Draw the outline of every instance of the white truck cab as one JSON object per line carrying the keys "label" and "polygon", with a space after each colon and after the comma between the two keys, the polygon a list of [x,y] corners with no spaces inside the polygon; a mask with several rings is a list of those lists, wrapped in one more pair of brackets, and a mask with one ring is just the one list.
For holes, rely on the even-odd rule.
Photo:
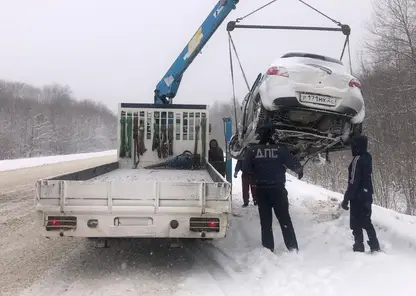
{"label": "white truck cab", "polygon": [[132,237],[179,238],[221,238],[225,237],[231,211],[231,184],[208,163],[209,128],[209,114],[207,105],[167,105],[120,103],[118,113],[118,161],[84,170],[37,181],[35,186],[36,222],[43,235],[48,237],[55,236],[88,237],[93,238]]}

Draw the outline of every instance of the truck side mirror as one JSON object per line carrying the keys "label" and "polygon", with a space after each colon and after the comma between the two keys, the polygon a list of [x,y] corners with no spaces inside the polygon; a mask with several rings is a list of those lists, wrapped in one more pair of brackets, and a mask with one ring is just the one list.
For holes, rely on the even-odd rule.
{"label": "truck side mirror", "polygon": [[211,123],[209,123],[209,135],[211,133],[211,129],[212,129]]}

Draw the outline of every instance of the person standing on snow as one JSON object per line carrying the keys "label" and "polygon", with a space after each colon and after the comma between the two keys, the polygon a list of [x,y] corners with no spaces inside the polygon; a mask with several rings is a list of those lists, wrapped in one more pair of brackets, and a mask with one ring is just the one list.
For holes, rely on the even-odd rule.
{"label": "person standing on snow", "polygon": [[208,160],[212,165],[221,175],[225,177],[226,171],[223,151],[219,146],[217,140],[213,139],[209,142]]}
{"label": "person standing on snow", "polygon": [[374,227],[371,221],[372,207],[373,198],[372,197],[373,192],[372,175],[372,156],[367,150],[368,142],[368,138],[364,135],[353,137],[351,144],[351,149],[353,158],[348,168],[348,186],[343,199],[341,206],[344,210],[349,210],[348,203],[350,203],[350,228],[352,231],[354,237],[353,252],[365,252],[363,230],[365,229],[369,239],[367,243],[370,246],[371,252],[380,251],[380,247]]}
{"label": "person standing on snow", "polygon": [[299,160],[292,156],[289,152],[287,148],[274,144],[271,139],[273,128],[266,126],[259,130],[260,140],[258,144],[248,148],[243,164],[243,172],[252,174],[254,183],[256,188],[258,208],[260,219],[262,245],[274,252],[274,242],[272,226],[273,210],[279,222],[286,247],[289,251],[298,250],[298,246],[296,237],[289,211],[288,193],[285,187],[285,179],[286,167],[298,174],[298,178],[301,179],[303,175],[303,169]]}
{"label": "person standing on snow", "polygon": [[250,189],[252,197],[253,203],[255,205],[257,205],[256,194],[256,188],[252,181],[252,175],[248,174],[243,171],[243,162],[242,160],[238,160],[236,164],[234,174],[234,178],[237,178],[238,173],[241,169],[242,173],[242,187],[243,207],[247,207],[249,203],[249,189]]}

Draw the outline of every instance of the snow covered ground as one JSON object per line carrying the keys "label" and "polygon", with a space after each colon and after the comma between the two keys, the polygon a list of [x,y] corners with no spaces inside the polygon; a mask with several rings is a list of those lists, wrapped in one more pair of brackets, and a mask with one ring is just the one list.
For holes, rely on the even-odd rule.
{"label": "snow covered ground", "polygon": [[[352,252],[352,238],[349,226],[349,213],[340,209],[339,204],[342,195],[300,181],[288,175],[287,185],[291,204],[290,209],[301,252],[292,254],[287,252],[283,243],[279,225],[275,218],[274,227],[276,249],[273,253],[261,247],[259,219],[256,207],[241,208],[241,182],[239,178],[233,180],[234,213],[227,236],[224,240],[202,242],[184,241],[181,248],[174,248],[164,241],[127,239],[110,241],[110,248],[94,248],[95,244],[87,240],[66,238],[45,239],[28,233],[28,243],[25,236],[18,236],[16,246],[9,246],[0,250],[1,260],[6,260],[4,267],[8,266],[8,251],[27,255],[37,251],[36,269],[43,270],[39,274],[31,273],[37,279],[19,295],[60,295],[64,296],[81,295],[97,296],[106,295],[144,295],[197,296],[208,295],[243,296],[247,295],[322,296],[367,296],[416,295],[416,218],[373,206],[373,220],[384,252],[376,254],[358,254]],[[13,229],[15,235],[21,231]]]}
{"label": "snow covered ground", "polygon": [[117,150],[110,150],[106,151],[91,153],[76,154],[62,155],[42,157],[28,158],[17,159],[7,160],[0,160],[0,171],[5,171],[18,169],[39,166],[56,163],[76,160],[87,159],[98,157],[111,155],[115,155]]}
{"label": "snow covered ground", "polygon": [[[226,240],[213,242],[212,246],[218,251],[213,253],[216,260],[224,269],[231,279],[222,283],[224,295],[286,295],[307,296],[317,295],[324,296],[335,295],[340,296],[378,295],[416,295],[416,283],[414,279],[416,268],[416,217],[407,216],[374,206],[373,221],[377,230],[383,252],[372,255],[368,252],[359,254],[352,252],[352,236],[349,227],[349,213],[338,208],[342,195],[311,185],[288,176],[287,186],[291,204],[291,213],[300,249],[298,254],[288,253],[285,248],[278,223],[274,221],[274,231],[276,246],[274,254],[260,247],[260,231],[258,214],[254,205],[246,209],[241,208],[240,179],[234,183],[235,192],[234,197],[235,211],[240,217],[234,217]],[[188,279],[186,289],[190,293],[184,294],[181,290],[178,295],[210,295],[217,286],[201,287],[197,274]],[[234,292],[236,286],[241,287]]]}
{"label": "snow covered ground", "polygon": [[[416,217],[409,217],[374,206],[374,220],[384,252],[374,255],[353,253],[351,232],[348,226],[348,212],[338,209],[341,195],[297,180],[289,175],[287,185],[291,202],[291,212],[301,251],[297,254],[286,253],[278,223],[274,222],[276,249],[274,254],[260,247],[259,222],[257,210],[254,206],[245,209],[241,208],[241,184],[238,178],[234,184],[234,197],[235,213],[226,239],[198,244],[184,243],[183,250],[171,249],[165,245],[121,243],[111,251],[91,251],[91,246],[85,246],[74,251],[71,257],[56,269],[51,270],[43,281],[33,286],[22,295],[40,295],[45,293],[58,295],[225,295],[229,296],[255,295],[344,296],[375,295],[379,296],[396,295],[416,295],[415,269],[416,263]],[[91,256],[101,258],[97,267]],[[142,247],[142,251],[131,250]],[[159,258],[148,259],[155,256]]]}

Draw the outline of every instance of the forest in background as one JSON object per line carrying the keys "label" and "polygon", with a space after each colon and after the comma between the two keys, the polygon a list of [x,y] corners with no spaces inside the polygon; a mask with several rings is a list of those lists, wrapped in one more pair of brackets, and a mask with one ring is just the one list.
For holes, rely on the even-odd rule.
{"label": "forest in background", "polygon": [[[375,0],[374,5],[374,16],[368,29],[371,41],[365,42],[360,60],[360,69],[355,75],[361,80],[366,103],[366,118],[364,122],[364,132],[369,138],[369,149],[373,156],[374,167],[373,176],[375,191],[375,204],[411,215],[416,215],[416,57],[416,0]],[[45,86],[41,89],[24,84],[0,81],[0,159],[5,159],[86,152],[91,152],[116,148],[116,116],[104,105],[89,100],[79,101],[73,97],[69,88],[58,85]],[[305,171],[305,180],[337,192],[344,192],[347,184],[347,167],[351,159],[350,151],[331,154],[331,163],[323,167],[308,164]],[[234,104],[230,100],[226,102],[216,102],[211,106],[210,115],[212,126],[211,137],[217,139],[220,145],[224,147],[223,117],[231,117],[235,128]],[[240,106],[237,102],[237,119],[240,115]]]}
{"label": "forest in background", "polygon": [[39,89],[23,83],[0,81],[0,159],[10,159],[89,152],[93,152],[111,149],[115,149],[117,136],[116,129],[117,124],[115,115],[104,105],[90,100],[78,101],[73,97],[70,88],[58,85],[50,85]]}
{"label": "forest in background", "polygon": [[[416,82],[416,0],[375,0],[374,5],[374,16],[368,28],[372,41],[367,41],[364,45],[359,74],[355,73],[359,78],[362,84],[366,105],[366,118],[364,122],[364,132],[369,138],[369,148],[373,156],[373,176],[376,203],[384,207],[393,209],[411,215],[416,215]],[[313,182],[335,191],[343,191],[346,185],[347,171],[347,166],[351,158],[350,153],[341,153],[332,157],[332,163],[327,167],[319,168],[308,166],[308,175]]]}

